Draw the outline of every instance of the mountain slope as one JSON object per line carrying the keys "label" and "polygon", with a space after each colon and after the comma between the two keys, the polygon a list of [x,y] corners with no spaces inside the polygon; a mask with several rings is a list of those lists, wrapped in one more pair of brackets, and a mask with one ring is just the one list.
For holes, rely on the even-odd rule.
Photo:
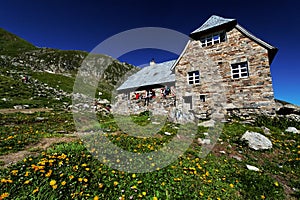
{"label": "mountain slope", "polygon": [[[88,56],[88,52],[73,50],[61,50],[49,48],[38,48],[17,36],[0,28],[0,72],[2,85],[0,85],[0,89],[7,91],[0,96],[7,101],[0,107],[12,107],[15,101],[20,103],[23,102],[34,105],[38,107],[45,106],[45,102],[49,102],[49,107],[51,103],[50,99],[56,98],[61,99],[61,91],[71,94],[76,75],[83,62],[104,63],[99,69],[95,69],[91,64],[84,64],[84,69],[86,77],[95,77],[99,82],[99,86],[97,90],[103,93],[102,98],[110,99],[114,86],[119,79],[121,77],[129,71],[136,68],[132,65],[126,63],[122,63],[115,59],[109,56],[100,54],[89,56],[88,62],[84,59]],[[30,90],[31,94],[22,95],[23,86],[14,88],[13,84],[22,84],[21,78],[28,75],[30,81],[26,84],[34,84],[35,90]],[[36,99],[47,98],[38,103],[30,101]],[[11,77],[5,87],[3,84],[7,79],[4,77]],[[15,91],[10,93],[9,90],[10,88]],[[68,95],[69,102],[70,102],[70,95]],[[15,95],[19,90],[19,95]]]}
{"label": "mountain slope", "polygon": [[1,28],[0,29],[0,54],[3,55],[3,54],[10,55],[15,55],[21,52],[33,50],[38,49],[35,46],[23,39]]}

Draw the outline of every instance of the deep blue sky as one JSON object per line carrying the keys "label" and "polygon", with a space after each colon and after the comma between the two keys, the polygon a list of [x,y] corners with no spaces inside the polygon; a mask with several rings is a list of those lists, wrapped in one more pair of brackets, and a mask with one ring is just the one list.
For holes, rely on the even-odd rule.
{"label": "deep blue sky", "polygon": [[[5,29],[23,38],[37,46],[64,49],[73,49],[90,51],[101,42],[109,37],[125,30],[142,27],[160,27],[172,29],[187,34],[197,28],[213,14],[219,15],[228,18],[234,18],[244,27],[258,37],[277,47],[279,51],[271,66],[274,92],[276,98],[300,105],[300,68],[299,64],[300,54],[299,48],[300,24],[300,3],[296,0],[275,1],[259,0],[244,1],[240,0],[216,0],[212,1],[192,0],[173,1],[165,0],[125,0],[121,1],[111,0],[102,1],[52,0],[26,0],[2,0],[0,7],[0,27]],[[157,51],[139,51],[123,56],[121,60],[137,65],[148,63],[152,57],[159,61],[174,59],[174,55]]]}

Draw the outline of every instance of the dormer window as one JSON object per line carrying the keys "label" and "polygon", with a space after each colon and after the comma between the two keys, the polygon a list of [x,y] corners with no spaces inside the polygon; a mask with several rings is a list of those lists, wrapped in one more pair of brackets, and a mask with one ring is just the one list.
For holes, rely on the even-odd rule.
{"label": "dormer window", "polygon": [[222,31],[223,32],[220,32],[208,35],[204,37],[203,36],[200,40],[202,48],[203,47],[211,46],[211,45],[219,43],[226,41],[226,32]]}
{"label": "dormer window", "polygon": [[196,71],[194,71],[188,72],[188,78],[187,76],[188,80],[188,83],[191,85],[195,84],[199,84],[200,82],[200,74],[198,70]]}

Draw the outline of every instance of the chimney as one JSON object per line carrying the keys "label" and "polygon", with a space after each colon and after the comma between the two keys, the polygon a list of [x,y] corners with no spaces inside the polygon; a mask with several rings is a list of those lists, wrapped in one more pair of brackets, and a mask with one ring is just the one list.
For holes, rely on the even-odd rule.
{"label": "chimney", "polygon": [[156,64],[154,58],[152,58],[152,60],[150,62],[150,66],[152,66]]}

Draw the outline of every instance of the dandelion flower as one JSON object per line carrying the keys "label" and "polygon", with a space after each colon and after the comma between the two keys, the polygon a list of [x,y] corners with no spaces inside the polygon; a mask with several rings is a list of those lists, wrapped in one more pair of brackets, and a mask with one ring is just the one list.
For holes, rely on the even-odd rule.
{"label": "dandelion flower", "polygon": [[146,192],[142,192],[142,195],[145,196],[146,196]]}
{"label": "dandelion flower", "polygon": [[64,185],[62,186],[66,185],[66,181],[64,181],[60,183],[62,184],[60,185]]}
{"label": "dandelion flower", "polygon": [[103,183],[99,183],[98,185],[100,189],[103,188],[104,184]]}
{"label": "dandelion flower", "polygon": [[39,187],[37,187],[37,188],[33,190],[32,194],[34,194],[39,191]]}
{"label": "dandelion flower", "polygon": [[153,197],[152,200],[158,200],[158,198],[157,197]]}
{"label": "dandelion flower", "polygon": [[50,182],[50,186],[54,186],[56,183],[56,181],[55,180],[51,180]]}
{"label": "dandelion flower", "polygon": [[136,174],[132,174],[132,178],[136,178]]}
{"label": "dandelion flower", "polygon": [[6,193],[1,194],[0,199],[3,199],[9,196],[9,193],[5,192]]}
{"label": "dandelion flower", "polygon": [[228,185],[232,188],[235,186],[232,184]]}
{"label": "dandelion flower", "polygon": [[118,184],[117,180],[116,182],[115,180],[113,184],[115,185],[113,186],[115,186],[119,185]]}
{"label": "dandelion flower", "polygon": [[92,199],[95,200],[99,200],[99,198],[100,197],[96,196]]}
{"label": "dandelion flower", "polygon": [[25,184],[29,184],[30,182],[31,181],[27,180],[23,183]]}

